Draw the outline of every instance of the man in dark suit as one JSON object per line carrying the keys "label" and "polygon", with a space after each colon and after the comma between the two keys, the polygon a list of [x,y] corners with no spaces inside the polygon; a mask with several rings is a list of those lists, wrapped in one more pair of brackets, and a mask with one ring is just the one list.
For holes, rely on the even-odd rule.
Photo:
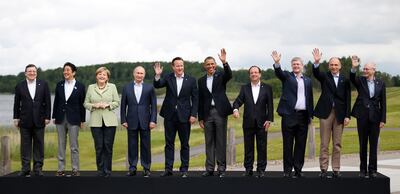
{"label": "man in dark suit", "polygon": [[152,85],[143,82],[145,75],[145,70],[142,66],[138,66],[134,69],[133,74],[134,80],[129,83],[124,87],[122,92],[120,113],[121,123],[123,127],[127,128],[128,136],[128,151],[129,171],[126,176],[132,176],[136,175],[138,156],[138,139],[140,133],[140,154],[141,164],[144,170],[142,175],[149,178],[150,174],[151,157],[150,130],[156,127],[157,115],[157,102],[154,88]]}
{"label": "man in dark suit", "polygon": [[268,85],[261,82],[261,69],[257,66],[253,66],[249,68],[250,83],[242,86],[239,94],[233,104],[233,114],[235,118],[239,118],[239,107],[244,103],[243,123],[244,145],[245,149],[244,164],[246,171],[244,175],[247,176],[252,176],[253,172],[254,154],[254,140],[256,137],[257,155],[257,177],[264,177],[267,163],[267,153],[266,149],[267,145],[267,132],[273,119],[273,99],[272,88]]}
{"label": "man in dark suit", "polygon": [[303,177],[302,168],[304,164],[304,157],[306,145],[308,126],[312,119],[313,115],[313,96],[311,79],[303,75],[302,73],[304,66],[302,59],[298,57],[294,57],[291,61],[292,72],[282,71],[280,63],[281,55],[274,50],[271,55],[274,61],[274,65],[275,75],[282,81],[282,95],[281,95],[277,110],[278,114],[282,117],[282,129],[283,143],[284,177],[290,177],[292,173],[293,167],[295,171],[293,178]]}
{"label": "man in dark suit", "polygon": [[341,141],[344,126],[348,125],[350,120],[351,98],[351,93],[350,82],[344,75],[340,73],[341,65],[339,58],[333,56],[329,61],[329,66],[328,64],[329,71],[325,73],[321,73],[319,63],[323,54],[317,48],[313,50],[314,63],[313,68],[313,73],[316,78],[321,84],[321,95],[315,108],[314,115],[320,119],[320,137],[321,141],[320,148],[320,155],[319,159],[321,172],[319,177],[326,178],[327,176],[327,172],[329,165],[329,142],[332,137],[332,145],[333,149],[332,154],[332,163],[333,177],[336,178],[340,176],[340,163]]}
{"label": "man in dark suit", "polygon": [[15,88],[14,109],[13,120],[14,118],[14,125],[20,129],[21,143],[21,165],[22,163],[21,172],[17,175],[26,177],[30,176],[31,167],[30,163],[32,156],[32,149],[33,151],[33,165],[34,175],[39,176],[43,176],[42,167],[43,167],[44,151],[44,127],[50,122],[51,108],[51,104],[50,93],[48,85],[45,81],[36,79],[37,77],[37,66],[30,64],[25,67],[25,74],[26,80],[23,81],[17,84]]}
{"label": "man in dark suit", "polygon": [[192,124],[196,121],[198,106],[198,90],[195,78],[184,73],[184,62],[182,58],[177,57],[172,60],[172,65],[173,72],[164,76],[161,76],[163,68],[161,67],[160,63],[155,63],[154,68],[155,72],[154,87],[159,88],[166,87],[166,94],[161,109],[160,114],[164,119],[165,143],[166,141],[165,150],[165,170],[162,175],[163,177],[172,175],[174,156],[174,145],[176,133],[177,131],[181,144],[181,148],[180,152],[181,162],[180,170],[181,176],[184,178],[188,176],[189,160],[189,141],[191,124]]}
{"label": "man in dark suit", "polygon": [[[363,72],[363,76],[356,76],[356,72],[359,65],[359,60],[357,56],[352,56],[352,68],[350,74],[350,80],[357,89],[358,93],[351,115],[357,118],[357,126],[359,139],[360,153],[360,177],[371,177],[373,178],[377,176],[377,151],[380,129],[383,128],[386,122],[386,89],[385,84],[382,80],[375,78],[376,65],[373,63],[368,63],[364,65]],[[368,142],[369,144],[369,163],[367,166],[367,160]]]}
{"label": "man in dark suit", "polygon": [[217,169],[219,177],[224,177],[226,168],[226,158],[227,124],[227,119],[228,115],[232,114],[232,107],[226,95],[226,87],[227,83],[232,77],[232,72],[226,60],[226,53],[225,49],[221,49],[221,53],[219,57],[223,65],[224,72],[217,72],[216,69],[217,66],[214,58],[210,56],[205,59],[203,66],[206,71],[206,74],[198,80],[199,90],[199,126],[204,129],[206,149],[206,159],[205,166],[206,170],[203,174],[203,176],[213,176],[215,168],[215,159],[218,166]]}
{"label": "man in dark suit", "polygon": [[56,126],[58,134],[58,170],[55,176],[65,176],[66,152],[66,145],[67,133],[69,137],[71,155],[72,171],[71,176],[79,176],[79,154],[78,137],[79,129],[85,121],[86,115],[85,109],[83,105],[85,97],[85,86],[74,78],[77,70],[75,65],[69,62],[64,64],[63,69],[64,80],[57,83],[55,91],[55,95],[53,107],[53,113],[52,117]]}

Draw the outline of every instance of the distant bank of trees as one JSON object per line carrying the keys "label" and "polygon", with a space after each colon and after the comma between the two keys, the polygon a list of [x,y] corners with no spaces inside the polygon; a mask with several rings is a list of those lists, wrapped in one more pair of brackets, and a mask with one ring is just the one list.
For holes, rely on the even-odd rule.
{"label": "distant bank of trees", "polygon": [[[145,82],[151,83],[154,75],[153,62],[116,62],[96,65],[82,66],[79,67],[75,78],[87,86],[87,85],[95,83],[95,72],[98,67],[102,66],[106,66],[111,72],[110,82],[116,84],[120,93],[125,84],[132,80],[132,71],[135,66],[142,65],[146,70]],[[274,71],[271,64],[260,66],[262,70],[262,78],[264,82],[269,84],[272,86],[275,98],[281,95],[281,84],[274,74]],[[59,68],[46,70],[38,69],[38,78],[48,81],[51,91],[54,91],[57,82],[63,79],[63,72],[62,67]],[[12,75],[0,76],[0,93],[14,93],[14,88],[17,83],[25,79],[24,72],[22,72],[17,75]],[[228,92],[239,92],[240,86],[248,82],[249,78],[247,69],[241,69],[239,70],[233,70],[233,79],[229,82],[227,88]],[[185,73],[189,74],[197,78],[199,78],[205,74],[205,71],[203,70],[202,63],[186,61],[185,64]],[[385,81],[387,87],[396,86],[400,86],[400,75],[391,76],[389,73],[377,71],[377,76]],[[342,64],[342,68],[341,72],[348,78],[351,65],[351,57],[342,57],[341,60]],[[313,87],[318,90],[320,88],[319,83],[312,75],[312,63],[308,62],[305,66],[305,75],[313,78]],[[161,62],[164,67],[164,73],[172,72],[172,70],[169,62]],[[327,71],[328,67],[327,61],[324,61],[320,67],[322,71]],[[283,63],[283,69],[290,70],[290,62]],[[166,90],[157,90],[157,94],[162,94]],[[221,67],[218,68],[222,71]]]}

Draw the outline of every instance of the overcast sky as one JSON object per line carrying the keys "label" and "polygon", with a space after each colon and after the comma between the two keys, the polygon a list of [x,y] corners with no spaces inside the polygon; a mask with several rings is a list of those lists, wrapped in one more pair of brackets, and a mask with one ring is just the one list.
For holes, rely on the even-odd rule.
{"label": "overcast sky", "polygon": [[69,61],[79,66],[122,61],[169,61],[176,56],[182,56],[185,60],[200,61],[210,55],[217,57],[220,48],[226,48],[228,60],[234,69],[247,68],[253,65],[260,65],[263,69],[270,68],[273,62],[269,54],[275,49],[282,54],[282,62],[285,69],[289,68],[288,61],[295,56],[301,56],[305,61],[312,60],[311,50],[316,47],[321,48],[325,61],[333,56],[348,56],[356,53],[363,62],[373,61],[378,64],[378,69],[395,75],[400,73],[400,0],[338,0],[332,1],[310,0],[303,1],[283,0],[247,0],[243,1],[225,0],[206,0],[202,1],[178,0],[92,0],[0,0],[0,75],[15,74],[22,71],[27,64],[33,63],[44,69],[57,68]]}

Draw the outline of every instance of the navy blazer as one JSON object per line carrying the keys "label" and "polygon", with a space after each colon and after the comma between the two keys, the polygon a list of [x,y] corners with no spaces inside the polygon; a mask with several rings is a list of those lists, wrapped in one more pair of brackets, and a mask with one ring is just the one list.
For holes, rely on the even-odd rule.
{"label": "navy blazer", "polygon": [[66,114],[68,123],[74,125],[79,125],[83,122],[85,122],[86,114],[85,109],[83,105],[86,93],[84,85],[78,81],[76,81],[72,92],[70,97],[66,101],[65,96],[65,80],[61,80],[63,81],[58,82],[55,89],[55,94],[53,108],[53,113],[52,117],[55,121],[56,124],[61,124],[63,121]]}
{"label": "navy blazer", "polygon": [[15,89],[14,104],[14,110],[13,119],[20,119],[19,127],[26,128],[30,128],[34,127],[39,128],[45,128],[45,119],[50,120],[51,110],[51,100],[49,88],[47,82],[40,80],[36,80],[36,90],[34,100],[30,95],[26,79],[16,85]]}
{"label": "navy blazer", "polygon": [[386,123],[386,89],[385,84],[382,80],[378,79],[373,80],[375,84],[374,86],[375,90],[374,92],[374,96],[370,99],[368,85],[366,77],[362,76],[356,76],[356,73],[350,72],[350,79],[351,81],[357,89],[358,93],[351,115],[358,119],[365,118],[369,118],[370,121],[375,122],[381,122]]}
{"label": "navy blazer", "polygon": [[199,121],[206,120],[209,114],[211,107],[211,100],[213,99],[215,104],[215,108],[216,108],[220,116],[225,117],[229,116],[232,112],[232,107],[230,102],[226,94],[226,87],[227,83],[232,77],[232,72],[229,65],[227,64],[223,66],[224,70],[223,72],[218,71],[214,73],[213,78],[212,89],[212,93],[210,93],[207,87],[207,74],[202,77],[198,80],[199,91]]}
{"label": "navy blazer", "polygon": [[346,78],[345,78],[343,74],[339,73],[338,83],[337,88],[332,74],[330,71],[323,73],[320,72],[319,65],[316,69],[313,65],[313,73],[316,78],[321,84],[321,94],[314,111],[314,114],[317,118],[326,119],[328,118],[330,114],[334,103],[335,109],[335,113],[336,119],[339,123],[343,123],[345,118],[350,118],[351,102],[351,94],[350,81]]}
{"label": "navy blazer", "polygon": [[155,78],[153,83],[155,88],[159,88],[166,87],[166,94],[161,108],[160,115],[161,116],[166,119],[171,119],[175,111],[176,111],[178,117],[180,122],[184,123],[189,121],[190,116],[197,117],[198,109],[198,90],[195,78],[190,76],[185,73],[184,76],[181,90],[178,97],[177,92],[176,78],[174,73],[170,73],[165,76],[161,76],[161,78],[156,81]]}
{"label": "navy blazer", "polygon": [[157,102],[154,88],[151,84],[143,83],[141,96],[139,102],[137,102],[136,97],[134,90],[134,81],[131,82],[124,86],[122,93],[120,113],[121,123],[128,123],[128,130],[136,130],[140,128],[144,130],[149,130],[149,123],[152,122],[157,123]]}
{"label": "navy blazer", "polygon": [[[281,67],[276,68],[274,64],[273,66],[275,70],[275,75],[281,80],[282,84],[282,94],[278,106],[277,111],[280,116],[288,116],[295,113],[295,107],[297,100],[297,90],[298,86],[296,78],[294,72],[282,71]],[[306,110],[309,117],[310,122],[313,117],[313,100],[312,83],[310,78],[303,76],[305,90]]]}
{"label": "navy blazer", "polygon": [[259,95],[256,102],[254,102],[251,83],[242,86],[239,94],[233,104],[233,109],[238,109],[244,103],[243,124],[243,128],[252,128],[256,127],[260,128],[264,128],[265,121],[269,121],[273,122],[273,95],[271,86],[261,82],[260,87]]}

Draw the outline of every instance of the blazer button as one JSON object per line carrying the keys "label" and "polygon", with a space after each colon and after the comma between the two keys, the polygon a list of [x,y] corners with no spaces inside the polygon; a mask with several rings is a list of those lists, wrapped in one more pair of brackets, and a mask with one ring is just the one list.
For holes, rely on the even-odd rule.
{"label": "blazer button", "polygon": [[64,103],[67,104],[67,103],[68,102]]}

